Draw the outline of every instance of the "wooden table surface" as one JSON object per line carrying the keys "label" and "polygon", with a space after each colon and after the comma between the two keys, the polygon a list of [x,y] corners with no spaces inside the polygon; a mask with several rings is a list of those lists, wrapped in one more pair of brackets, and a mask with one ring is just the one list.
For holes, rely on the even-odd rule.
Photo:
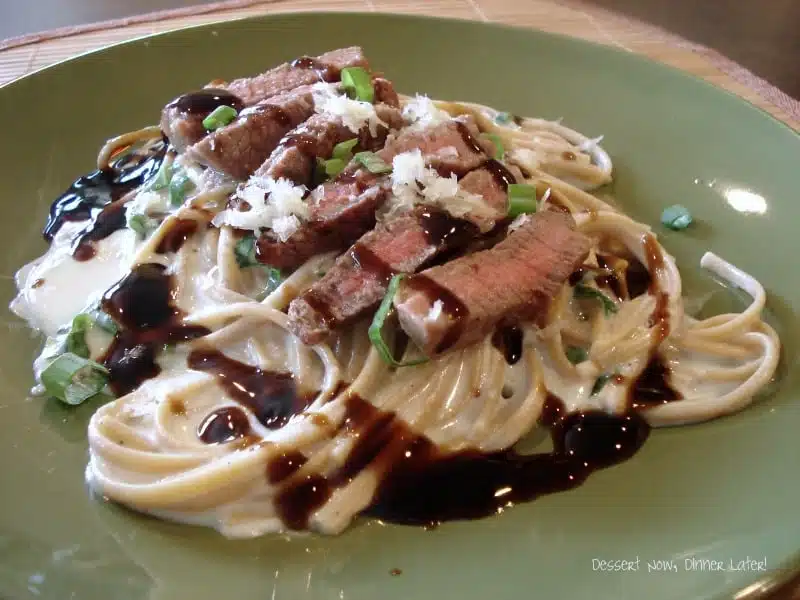
{"label": "wooden table surface", "polygon": [[[662,27],[687,39],[717,50],[768,81],[791,96],[800,100],[800,0],[586,0],[587,4],[612,9]],[[157,10],[209,3],[215,0],[0,0],[0,39],[55,28],[129,16]]]}

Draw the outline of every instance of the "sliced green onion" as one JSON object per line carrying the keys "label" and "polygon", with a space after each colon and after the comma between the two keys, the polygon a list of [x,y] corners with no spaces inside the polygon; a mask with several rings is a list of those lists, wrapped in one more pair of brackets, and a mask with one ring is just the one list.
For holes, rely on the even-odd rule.
{"label": "sliced green onion", "polygon": [[336,177],[337,175],[343,171],[347,163],[345,160],[337,158],[332,158],[324,162],[324,171],[327,177],[330,178]]}
{"label": "sliced green onion", "polygon": [[403,274],[397,274],[392,277],[388,286],[387,291],[378,309],[368,330],[368,336],[371,342],[376,348],[383,361],[395,367],[404,367],[418,365],[426,362],[430,359],[426,357],[412,361],[400,362],[393,357],[391,350],[383,338],[382,331],[385,321],[392,310],[392,302],[400,283],[404,276]]}
{"label": "sliced green onion", "polygon": [[108,371],[102,365],[72,353],[68,352],[59,356],[45,368],[41,375],[41,381],[49,395],[70,405],[77,405],[101,392],[107,382]]}
{"label": "sliced green onion", "polygon": [[97,326],[112,335],[117,333],[118,329],[117,325],[109,315],[101,310],[98,305],[98,307],[91,309],[88,314]]}
{"label": "sliced green onion", "polygon": [[693,218],[689,210],[685,207],[681,205],[674,205],[664,209],[661,216],[661,223],[666,227],[673,230],[682,230],[687,228],[693,222]]}
{"label": "sliced green onion", "polygon": [[169,201],[171,206],[177,207],[183,204],[187,192],[194,187],[194,184],[185,172],[181,171],[172,176],[169,186]]}
{"label": "sliced green onion", "polygon": [[140,213],[130,214],[132,213],[126,213],[126,221],[127,227],[134,231],[139,239],[146,239],[158,226],[158,222],[154,219],[148,217]]}
{"label": "sliced green onion", "polygon": [[[503,160],[505,155],[504,146],[501,139],[499,135],[491,133],[488,133],[484,136],[492,142],[495,147],[495,153],[493,158],[497,160]],[[534,200],[535,198],[535,188],[534,190]]]}
{"label": "sliced green onion", "polygon": [[375,153],[370,151],[363,151],[354,155],[353,159],[368,169],[371,173],[378,174],[387,173],[392,171],[392,166],[387,163]]}
{"label": "sliced green onion", "polygon": [[587,350],[581,347],[573,346],[568,346],[565,350],[566,358],[573,364],[579,364],[586,361],[588,358],[588,354]]}
{"label": "sliced green onion", "polygon": [[155,191],[165,188],[168,186],[175,169],[172,163],[168,164],[165,160],[161,165],[154,179],[153,179],[149,189]]}
{"label": "sliced green onion", "polygon": [[513,121],[513,117],[510,113],[506,112],[499,112],[495,117],[495,122],[502,125],[505,125]]}
{"label": "sliced green onion", "polygon": [[360,67],[348,67],[341,70],[341,80],[342,86],[349,96],[361,101],[372,103],[374,98],[374,91],[370,75],[366,70]]}
{"label": "sliced green onion", "polygon": [[332,159],[340,159],[347,162],[352,158],[354,148],[358,143],[358,138],[352,138],[352,139],[336,144],[333,149],[332,154]]}
{"label": "sliced green onion", "polygon": [[256,266],[260,264],[256,256],[256,239],[254,234],[250,233],[239,240],[234,247],[234,252],[237,263],[240,268],[244,268]]}
{"label": "sliced green onion", "polygon": [[202,123],[204,128],[209,131],[214,131],[230,123],[237,117],[238,113],[232,106],[222,105],[216,108],[208,115],[203,119]]}
{"label": "sliced green onion", "polygon": [[595,381],[591,390],[590,395],[595,395],[599,393],[604,387],[615,375],[612,373],[604,373],[599,376]]}
{"label": "sliced green onion", "polygon": [[537,209],[536,189],[535,186],[527,184],[508,184],[508,191],[509,202],[508,211],[508,216],[512,218],[519,216],[520,214],[535,213]]}
{"label": "sliced green onion", "polygon": [[259,296],[258,299],[260,301],[267,297],[279,287],[283,280],[280,270],[274,267],[266,267],[267,281],[264,289]]}
{"label": "sliced green onion", "polygon": [[82,313],[75,316],[72,321],[70,329],[66,336],[65,345],[66,352],[72,353],[82,358],[89,358],[90,352],[85,337],[93,322],[89,314]]}
{"label": "sliced green onion", "polygon": [[607,296],[597,289],[585,284],[579,283],[575,285],[574,292],[575,298],[594,299],[601,301],[605,316],[618,312],[618,306]]}

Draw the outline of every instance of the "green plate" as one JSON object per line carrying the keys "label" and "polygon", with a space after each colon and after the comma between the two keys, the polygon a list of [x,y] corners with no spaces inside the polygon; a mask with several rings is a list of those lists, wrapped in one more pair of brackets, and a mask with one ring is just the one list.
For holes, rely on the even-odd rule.
{"label": "green plate", "polygon": [[[156,121],[164,102],[211,79],[249,75],[292,57],[359,42],[403,92],[423,91],[435,97],[479,101],[521,114],[558,118],[589,135],[606,135],[604,145],[616,162],[615,196],[632,216],[653,225],[682,268],[690,293],[718,290],[696,265],[708,248],[758,277],[768,289],[770,317],[785,343],[782,375],[769,396],[745,412],[704,425],[656,431],[640,453],[624,465],[597,473],[576,491],[549,496],[482,521],[448,523],[433,531],[363,522],[339,537],[264,538],[229,542],[213,531],[157,521],[90,498],[82,481],[87,454],[84,429],[93,406],[73,410],[26,396],[31,383],[31,361],[41,341],[10,313],[3,316],[0,352],[0,596],[6,598],[199,600],[229,598],[385,599],[438,598],[484,599],[561,598],[572,600],[726,598],[772,572],[729,570],[730,563],[752,557],[771,571],[792,564],[800,547],[800,372],[798,362],[800,283],[792,260],[798,248],[800,137],[743,101],[691,77],[624,52],[538,32],[467,22],[369,14],[307,14],[274,16],[209,25],[138,40],[83,56],[9,84],[0,91],[2,128],[0,195],[4,212],[0,224],[3,303],[14,297],[13,271],[46,249],[40,233],[50,201],[78,175],[91,170],[100,144],[108,137]],[[698,226],[681,233],[665,233],[657,223],[662,207],[678,202],[690,207]],[[637,560],[638,572],[602,572],[593,560]],[[691,559],[723,561],[726,571],[691,569]],[[673,561],[678,572],[650,571],[648,561]],[[716,293],[721,307],[728,294]]]}

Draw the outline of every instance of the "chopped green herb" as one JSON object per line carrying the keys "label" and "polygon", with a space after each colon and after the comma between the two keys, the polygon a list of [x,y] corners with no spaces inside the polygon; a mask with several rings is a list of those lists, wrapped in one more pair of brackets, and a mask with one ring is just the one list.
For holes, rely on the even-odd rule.
{"label": "chopped green herb", "polygon": [[385,320],[387,319],[392,310],[392,302],[400,283],[404,276],[403,274],[397,274],[392,277],[388,286],[387,291],[378,309],[368,330],[368,337],[379,353],[383,361],[395,367],[403,367],[419,365],[428,361],[427,357],[415,360],[404,362],[399,362],[392,356],[392,352],[383,338],[382,332]]}
{"label": "chopped green herb", "polygon": [[91,317],[88,314],[82,313],[75,316],[72,321],[70,329],[66,336],[65,345],[65,350],[82,358],[89,358],[90,352],[85,338],[86,334],[93,324]]}
{"label": "chopped green herb", "polygon": [[204,128],[209,131],[214,131],[230,123],[236,118],[238,113],[232,106],[223,105],[216,108],[207,116],[203,119],[202,123]]}
{"label": "chopped green herb", "polygon": [[590,395],[595,395],[599,393],[604,387],[615,375],[612,373],[604,373],[599,376],[595,381],[591,390]]}
{"label": "chopped green herb", "polygon": [[181,171],[173,175],[169,185],[169,201],[171,206],[177,207],[183,204],[187,192],[195,186],[185,172]]}
{"label": "chopped green herb", "polygon": [[331,159],[324,161],[324,171],[327,177],[330,178],[336,177],[342,171],[343,171],[347,163],[345,160],[337,158],[331,158]]}
{"label": "chopped green herb", "polygon": [[251,233],[247,234],[237,242],[234,248],[234,252],[237,263],[240,268],[244,268],[256,266],[260,264],[256,256],[256,239],[254,234]]}
{"label": "chopped green herb", "polygon": [[149,189],[155,191],[165,188],[168,186],[174,171],[174,164],[163,161],[161,165],[154,179],[153,179]]}
{"label": "chopped green herb", "polygon": [[259,301],[264,299],[272,293],[279,287],[283,280],[282,275],[279,269],[272,267],[265,267],[266,269],[267,281],[264,289],[259,296]]}
{"label": "chopped green herb", "polygon": [[45,368],[41,375],[41,381],[49,395],[70,405],[77,405],[101,392],[107,382],[108,371],[102,365],[72,353],[68,352],[59,356]]}
{"label": "chopped green herb", "polygon": [[618,312],[618,306],[607,296],[597,289],[588,285],[581,283],[575,284],[574,295],[576,298],[595,299],[601,302],[605,316]]}
{"label": "chopped green herb", "polygon": [[573,364],[579,364],[586,361],[588,358],[588,354],[587,350],[581,347],[573,346],[568,346],[565,350],[566,358]]}
{"label": "chopped green herb", "polygon": [[97,306],[88,311],[87,313],[98,327],[111,334],[116,334],[118,330],[117,325],[111,317]]}
{"label": "chopped green herb", "polygon": [[127,227],[134,231],[139,239],[146,239],[158,226],[158,222],[154,219],[148,217],[140,213],[133,214],[128,212],[126,215],[126,221]]}
{"label": "chopped green herb", "polygon": [[674,205],[664,209],[661,216],[661,223],[666,227],[673,230],[682,230],[687,228],[693,222],[693,218],[689,210],[685,207],[681,205]]}
{"label": "chopped green herb", "polygon": [[536,198],[536,190],[535,186],[528,184],[508,184],[508,191],[509,203],[508,212],[508,216],[514,218],[522,214],[531,213],[535,213],[537,209]]}
{"label": "chopped green herb", "polygon": [[[505,155],[504,146],[501,139],[499,135],[491,133],[488,133],[484,136],[491,141],[495,148],[495,153],[493,158],[497,160],[503,160]],[[535,199],[535,192],[534,197]]]}
{"label": "chopped green herb", "polygon": [[352,139],[336,144],[333,149],[332,154],[332,158],[336,159],[340,159],[346,162],[352,158],[354,148],[358,143],[358,138],[352,138]]}
{"label": "chopped green herb", "polygon": [[499,112],[495,117],[495,122],[501,125],[505,125],[513,121],[513,115],[507,112]]}
{"label": "chopped green herb", "polygon": [[348,67],[341,70],[341,80],[342,86],[349,96],[361,101],[372,103],[374,98],[374,90],[370,75],[364,68],[358,67]]}
{"label": "chopped green herb", "polygon": [[392,166],[388,164],[374,152],[364,151],[354,155],[354,159],[368,169],[371,173],[378,174],[388,173],[392,171]]}

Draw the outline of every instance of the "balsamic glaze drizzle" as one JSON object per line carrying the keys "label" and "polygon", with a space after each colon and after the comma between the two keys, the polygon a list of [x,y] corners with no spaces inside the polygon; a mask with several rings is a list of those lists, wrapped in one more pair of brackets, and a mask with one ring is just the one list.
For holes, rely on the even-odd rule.
{"label": "balsamic glaze drizzle", "polygon": [[301,394],[291,373],[266,371],[230,358],[217,350],[210,348],[194,349],[189,356],[188,364],[191,369],[212,374],[228,395],[241,405],[250,409],[261,424],[270,429],[277,429],[285,425],[291,417],[305,409],[313,399],[314,395]]}
{"label": "balsamic glaze drizzle", "polygon": [[518,325],[505,325],[497,328],[493,334],[492,339],[492,343],[495,348],[502,353],[507,363],[510,365],[516,364],[521,358],[523,350],[523,331]]}
{"label": "balsamic glaze drizzle", "polygon": [[209,330],[203,327],[186,325],[182,322],[183,312],[173,304],[173,280],[162,264],[147,263],[136,266],[124,277],[107,291],[101,302],[102,309],[118,324],[118,330],[102,361],[110,373],[110,386],[117,396],[131,392],[146,380],[160,374],[160,368],[154,360],[165,344],[172,344],[208,335]]}
{"label": "balsamic glaze drizzle", "polygon": [[563,411],[549,410],[554,416],[550,427],[554,450],[548,453],[521,455],[512,450],[490,453],[471,450],[445,454],[426,438],[415,433],[400,419],[373,406],[356,395],[347,397],[347,414],[343,427],[356,441],[344,465],[327,477],[317,474],[306,474],[290,480],[276,498],[277,512],[287,526],[294,529],[307,528],[310,516],[329,499],[334,491],[364,469],[370,469],[379,477],[380,483],[367,513],[386,521],[408,524],[433,525],[446,520],[479,518],[495,514],[511,504],[532,500],[542,495],[577,488],[593,471],[626,461],[642,446],[649,434],[648,424],[636,412],[619,416],[596,411],[560,416]]}
{"label": "balsamic glaze drizzle", "polygon": [[93,242],[107,237],[115,231],[125,226],[125,210],[118,202],[123,196],[154,176],[160,168],[166,154],[167,142],[163,139],[142,149],[121,156],[111,161],[108,169],[95,171],[74,181],[66,191],[53,201],[43,233],[44,238],[49,242],[67,221],[89,221],[74,241],[74,255],[77,260],[87,260],[94,255]]}
{"label": "balsamic glaze drizzle", "polygon": [[223,88],[204,88],[179,96],[166,106],[169,108],[175,108],[183,113],[202,116],[206,116],[220,106],[229,106],[240,112],[244,107],[244,102],[237,96],[231,92]]}

